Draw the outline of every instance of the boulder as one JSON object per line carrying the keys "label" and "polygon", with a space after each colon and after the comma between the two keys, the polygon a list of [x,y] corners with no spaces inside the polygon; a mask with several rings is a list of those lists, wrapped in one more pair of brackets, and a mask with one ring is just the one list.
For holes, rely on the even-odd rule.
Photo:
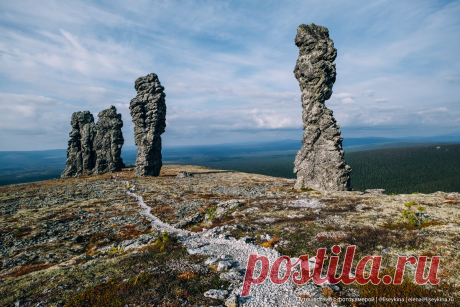
{"label": "boulder", "polygon": [[184,171],[179,171],[176,177],[176,178],[181,179],[183,178],[194,177],[193,173],[191,173]]}
{"label": "boulder", "polygon": [[211,289],[204,293],[204,296],[209,298],[216,299],[222,299],[220,300],[226,299],[228,295],[228,291],[227,290],[223,290]]}
{"label": "boulder", "polygon": [[225,302],[225,306],[228,307],[238,307],[239,305],[239,301],[237,295],[233,294],[231,294],[227,299]]}
{"label": "boulder", "polygon": [[197,212],[198,213],[196,213],[181,220],[173,226],[177,228],[184,228],[189,225],[191,224],[195,224],[200,222],[203,220],[203,216],[199,215],[201,214]]}

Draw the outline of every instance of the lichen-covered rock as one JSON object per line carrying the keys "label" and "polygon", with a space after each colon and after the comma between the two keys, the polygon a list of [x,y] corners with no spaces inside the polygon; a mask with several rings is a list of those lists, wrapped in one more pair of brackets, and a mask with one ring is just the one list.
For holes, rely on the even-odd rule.
{"label": "lichen-covered rock", "polygon": [[238,297],[234,294],[232,292],[225,302],[225,306],[228,307],[239,307],[239,302]]}
{"label": "lichen-covered rock", "polygon": [[209,298],[216,299],[222,299],[220,300],[226,299],[228,295],[228,291],[226,290],[214,289],[210,289],[204,293],[204,296]]}
{"label": "lichen-covered rock", "polygon": [[156,74],[152,73],[146,76],[138,78],[135,82],[135,88],[137,92],[137,96],[130,101],[130,111],[134,125],[134,136],[138,151],[134,172],[136,176],[140,177],[149,176],[158,176],[162,166],[161,143],[161,134],[165,132],[166,122],[166,109],[164,88],[161,84]]}
{"label": "lichen-covered rock", "polygon": [[302,24],[297,29],[295,43],[299,48],[299,54],[294,71],[295,76],[299,83],[302,94],[302,118],[304,123],[303,128],[305,132],[302,139],[303,145],[297,154],[295,161],[294,172],[298,174],[295,189],[308,188],[319,190],[350,190],[350,176],[351,168],[344,162],[344,152],[342,148],[342,136],[332,112],[323,103],[332,96],[332,87],[336,79],[336,70],[334,61],[337,55],[337,51],[334,47],[333,42],[329,37],[329,33],[327,28],[313,24],[309,25]]}
{"label": "lichen-covered rock", "polygon": [[198,212],[181,220],[173,226],[177,228],[184,228],[189,225],[191,224],[195,224],[200,222],[203,220],[203,216]]}
{"label": "lichen-covered rock", "polygon": [[99,120],[96,125],[97,132],[94,141],[94,149],[96,152],[96,162],[93,174],[97,175],[100,174],[120,171],[124,166],[121,156],[121,151],[124,141],[121,128],[123,127],[123,123],[121,119],[121,114],[117,114],[117,110],[113,105],[109,108],[98,113]]}
{"label": "lichen-covered rock", "polygon": [[177,179],[181,179],[185,178],[194,177],[194,175],[195,174],[184,171],[179,171],[177,175],[176,176]]}
{"label": "lichen-covered rock", "polygon": [[60,177],[65,177],[78,176],[84,174],[91,174],[95,165],[95,153],[93,149],[93,141],[96,134],[96,128],[93,115],[88,111],[81,112],[75,112],[72,114],[71,121],[72,130],[69,134],[70,138],[68,144],[66,168]]}

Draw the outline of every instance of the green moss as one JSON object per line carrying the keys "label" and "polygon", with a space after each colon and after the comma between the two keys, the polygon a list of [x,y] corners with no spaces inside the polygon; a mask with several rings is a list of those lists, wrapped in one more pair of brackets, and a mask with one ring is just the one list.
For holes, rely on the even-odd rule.
{"label": "green moss", "polygon": [[212,207],[206,211],[206,214],[208,214],[209,218],[207,219],[211,220],[215,218],[215,213],[217,208],[218,207],[214,206]]}
{"label": "green moss", "polygon": [[162,233],[163,243],[165,243],[169,241],[170,240],[168,236],[168,234],[166,231]]}
{"label": "green moss", "polygon": [[304,191],[313,191],[315,190],[307,187],[305,187],[304,181],[302,181],[301,190]]}
{"label": "green moss", "polygon": [[119,247],[113,247],[111,251],[110,250],[109,254],[119,254],[123,253],[123,249]]}

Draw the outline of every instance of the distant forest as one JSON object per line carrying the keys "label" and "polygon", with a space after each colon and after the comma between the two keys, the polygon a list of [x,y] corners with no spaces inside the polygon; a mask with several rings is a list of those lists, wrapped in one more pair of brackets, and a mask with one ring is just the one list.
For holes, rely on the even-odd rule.
{"label": "distant forest", "polygon": [[[385,189],[387,194],[414,193],[412,192],[429,193],[438,191],[451,192],[460,192],[460,144],[452,145],[442,145],[425,144],[424,146],[391,148],[357,151],[351,151],[357,148],[345,148],[345,160],[352,167],[351,183],[354,190],[364,191],[366,189],[380,188]],[[279,142],[255,144],[186,147],[180,148],[164,148],[163,153],[163,164],[178,164],[201,165],[216,169],[231,170],[287,178],[297,178],[293,171],[295,155],[302,144],[298,141]],[[58,178],[65,167],[66,155],[66,150],[52,150],[48,151],[24,152],[0,152],[0,185]],[[123,153],[123,158],[126,164],[135,163],[137,149],[127,147]],[[360,149],[368,148],[373,144],[364,144]]]}
{"label": "distant forest", "polygon": [[[383,188],[386,194],[408,194],[416,192],[425,193],[432,193],[437,191],[452,192],[460,192],[460,144],[454,145],[435,145],[384,149],[350,152],[345,154],[345,161],[352,167],[351,184],[354,190],[363,191],[367,189]],[[291,151],[266,154],[258,153],[221,157],[217,159],[195,159],[187,161],[174,161],[178,163],[201,165],[217,169],[223,169],[288,178],[297,178],[293,171],[293,163],[297,151]]]}
{"label": "distant forest", "polygon": [[384,188],[386,194],[396,193],[395,194],[419,192],[422,193],[432,193],[437,191],[452,192],[460,192],[460,144],[449,145],[414,147],[372,150],[356,152],[352,152],[345,155],[346,162],[352,167],[351,181],[352,185],[355,190],[362,190],[374,188]]}

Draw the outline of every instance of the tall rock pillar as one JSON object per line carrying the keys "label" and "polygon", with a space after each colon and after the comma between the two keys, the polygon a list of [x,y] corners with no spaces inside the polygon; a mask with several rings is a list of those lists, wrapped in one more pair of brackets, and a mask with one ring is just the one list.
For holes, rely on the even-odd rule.
{"label": "tall rock pillar", "polygon": [[94,149],[96,153],[96,162],[93,174],[96,175],[113,172],[121,171],[124,166],[121,156],[121,152],[124,141],[121,128],[123,127],[123,123],[121,119],[121,114],[117,114],[117,110],[113,105],[110,108],[102,111],[98,114],[99,119],[96,125],[97,132],[94,141]]}
{"label": "tall rock pillar", "polygon": [[65,177],[78,176],[84,174],[92,174],[95,163],[95,154],[93,148],[93,141],[96,134],[96,129],[93,116],[88,110],[83,112],[75,112],[72,114],[71,121],[72,130],[69,134],[70,138],[68,144],[66,168],[60,177]]}
{"label": "tall rock pillar", "polygon": [[165,132],[166,122],[166,109],[164,88],[161,84],[156,74],[152,73],[146,76],[138,78],[135,82],[135,88],[137,92],[137,96],[130,101],[130,111],[134,125],[134,136],[138,151],[134,172],[136,176],[140,177],[149,176],[158,176],[162,166],[161,143],[161,134]]}
{"label": "tall rock pillar", "polygon": [[337,55],[337,51],[334,47],[333,41],[329,37],[328,28],[313,24],[309,25],[302,24],[297,29],[297,34],[295,38],[295,43],[299,48],[299,54],[294,71],[295,76],[299,83],[301,92],[302,108],[303,129],[305,130],[302,141],[303,145],[296,157],[294,171],[297,175],[295,188],[299,189],[303,187],[318,190],[350,190],[350,176],[351,168],[345,163],[341,132],[333,116],[333,112],[326,107],[324,102],[332,96],[332,87],[336,79],[336,70],[334,61]]}

